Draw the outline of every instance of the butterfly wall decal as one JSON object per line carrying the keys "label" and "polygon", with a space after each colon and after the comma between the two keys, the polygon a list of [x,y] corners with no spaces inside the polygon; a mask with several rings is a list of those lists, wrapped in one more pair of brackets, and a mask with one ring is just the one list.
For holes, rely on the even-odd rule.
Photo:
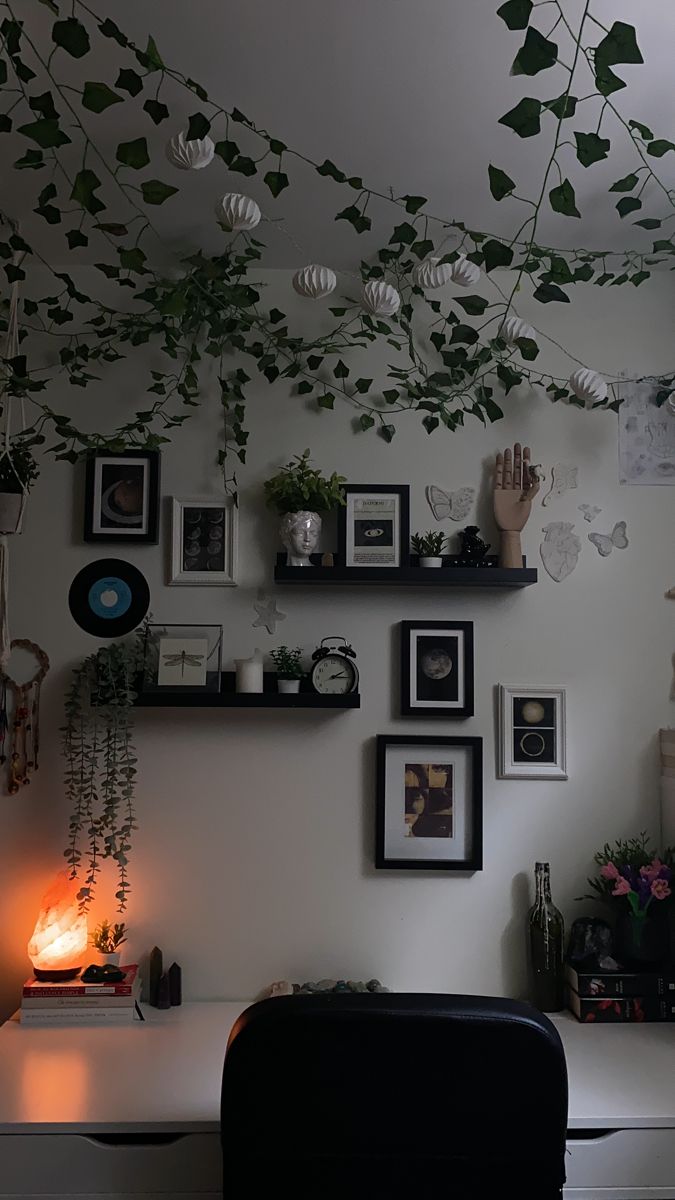
{"label": "butterfly wall decal", "polygon": [[435,485],[428,485],[425,490],[426,499],[436,520],[441,521],[448,518],[454,521],[461,521],[468,515],[475,496],[475,489],[471,487],[464,487],[452,492],[447,492]]}
{"label": "butterfly wall decal", "polygon": [[592,533],[588,535],[589,541],[595,546],[602,557],[608,557],[614,548],[619,549],[623,549],[627,547],[629,543],[626,533],[626,521],[620,521],[615,524],[612,534],[606,534]]}

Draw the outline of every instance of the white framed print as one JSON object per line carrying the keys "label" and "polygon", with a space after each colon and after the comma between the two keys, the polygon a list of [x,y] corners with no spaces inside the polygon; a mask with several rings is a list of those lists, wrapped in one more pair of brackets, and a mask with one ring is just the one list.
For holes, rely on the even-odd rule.
{"label": "white framed print", "polygon": [[499,778],[567,780],[565,690],[536,687],[516,687],[499,685]]}
{"label": "white framed print", "polygon": [[170,584],[200,586],[236,586],[237,550],[237,510],[232,497],[213,498],[201,497],[182,499],[174,497],[172,501],[172,547]]}

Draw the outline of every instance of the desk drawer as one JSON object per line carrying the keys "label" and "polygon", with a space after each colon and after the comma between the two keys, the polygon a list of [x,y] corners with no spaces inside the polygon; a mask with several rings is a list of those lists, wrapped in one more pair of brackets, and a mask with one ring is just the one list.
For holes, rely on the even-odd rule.
{"label": "desk drawer", "polygon": [[675,1199],[675,1129],[627,1129],[612,1131],[588,1131],[588,1136],[579,1136],[575,1130],[570,1130],[568,1140],[566,1196],[573,1200],[594,1200],[597,1195],[606,1200],[638,1200],[642,1197]]}
{"label": "desk drawer", "polygon": [[59,1197],[114,1196],[131,1196],[154,1194],[164,1200],[176,1200],[222,1193],[222,1167],[220,1141],[217,1134],[151,1135],[114,1138],[93,1136],[36,1134],[0,1136],[0,1197],[49,1195],[55,1200]]}

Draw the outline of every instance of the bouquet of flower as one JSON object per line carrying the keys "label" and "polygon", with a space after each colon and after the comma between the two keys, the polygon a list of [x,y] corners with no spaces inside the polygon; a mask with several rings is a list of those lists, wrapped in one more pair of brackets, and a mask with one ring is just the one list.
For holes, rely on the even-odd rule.
{"label": "bouquet of flower", "polygon": [[626,898],[634,917],[644,917],[654,901],[664,901],[671,898],[674,860],[675,856],[673,850],[666,850],[662,858],[650,848],[647,835],[643,832],[639,837],[625,841],[618,840],[612,848],[608,843],[593,858],[600,868],[599,877],[587,880],[595,895],[584,899],[599,899],[610,902],[614,898]]}

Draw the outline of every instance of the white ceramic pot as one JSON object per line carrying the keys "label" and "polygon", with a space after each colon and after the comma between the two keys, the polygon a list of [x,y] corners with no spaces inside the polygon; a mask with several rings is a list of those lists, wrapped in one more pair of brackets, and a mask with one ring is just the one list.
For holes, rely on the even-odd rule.
{"label": "white ceramic pot", "polygon": [[120,967],[121,952],[117,951],[118,952],[106,953],[99,953],[100,965],[111,965],[116,967]]}
{"label": "white ceramic pot", "polygon": [[442,556],[424,556],[419,558],[419,565],[424,568],[442,568],[443,560]]}
{"label": "white ceramic pot", "polygon": [[300,679],[290,679],[278,678],[277,681],[279,694],[295,694],[299,692],[300,686]]}
{"label": "white ceramic pot", "polygon": [[21,532],[25,497],[24,493],[6,493],[0,492],[0,533],[8,534]]}
{"label": "white ceramic pot", "polygon": [[318,544],[322,526],[322,520],[318,512],[301,510],[297,512],[285,514],[282,518],[280,528],[281,540],[287,551],[287,565],[297,567],[311,567],[310,555],[315,551]]}

